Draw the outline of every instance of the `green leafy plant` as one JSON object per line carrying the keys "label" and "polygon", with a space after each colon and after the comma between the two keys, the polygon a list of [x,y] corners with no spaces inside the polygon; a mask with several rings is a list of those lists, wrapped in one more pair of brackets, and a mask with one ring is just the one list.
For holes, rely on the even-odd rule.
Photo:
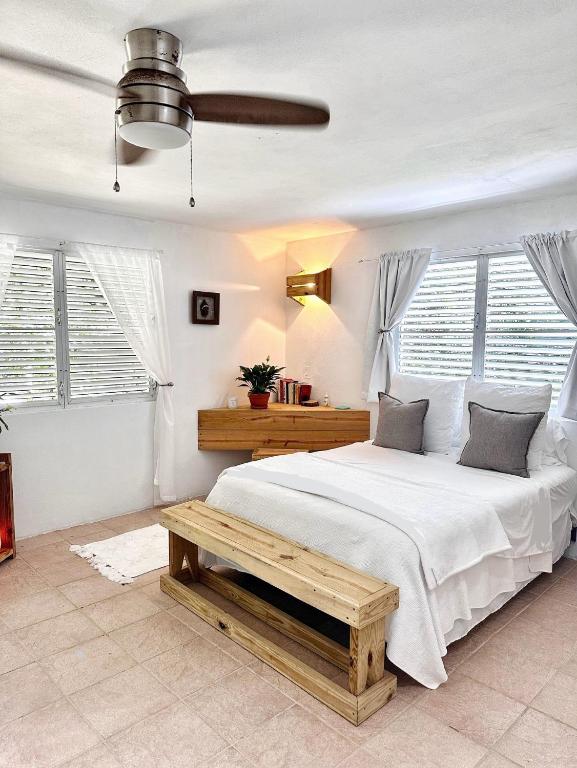
{"label": "green leafy plant", "polygon": [[262,394],[276,390],[276,383],[280,377],[280,373],[284,368],[275,366],[270,364],[270,357],[267,357],[265,362],[257,364],[252,367],[240,366],[241,374],[236,380],[242,382],[238,387],[249,387],[249,393],[256,394]]}
{"label": "green leafy plant", "polygon": [[[3,414],[8,412],[12,410],[12,408],[8,406],[3,406],[5,407],[0,407],[0,434],[4,428],[4,430],[9,430],[8,424],[7,424],[2,415]],[[0,400],[6,397],[7,393],[3,393],[5,394],[0,394]]]}

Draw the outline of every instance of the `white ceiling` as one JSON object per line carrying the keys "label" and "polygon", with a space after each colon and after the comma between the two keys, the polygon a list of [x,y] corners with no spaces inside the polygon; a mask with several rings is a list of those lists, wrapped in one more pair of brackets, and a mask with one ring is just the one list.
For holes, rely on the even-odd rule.
{"label": "white ceiling", "polygon": [[325,132],[283,131],[196,124],[194,137],[196,209],[188,208],[187,148],[159,153],[151,165],[120,169],[121,194],[112,192],[113,167],[110,161],[114,103],[110,98],[0,62],[0,190],[36,199],[151,218],[160,218],[238,232],[271,228],[280,237],[289,239],[375,225],[421,211],[448,206],[473,206],[494,198],[518,199],[577,188],[577,1],[565,0],[163,0],[2,0],[0,42],[56,59],[116,81],[122,75],[124,33],[135,26],[156,26],[178,34],[185,46],[184,66],[190,90],[251,90],[322,98],[331,106],[331,124]]}

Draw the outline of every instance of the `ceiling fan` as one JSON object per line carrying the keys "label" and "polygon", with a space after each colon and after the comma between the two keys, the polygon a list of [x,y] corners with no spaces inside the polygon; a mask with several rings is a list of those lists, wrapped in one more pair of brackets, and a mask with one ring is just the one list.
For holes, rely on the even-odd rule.
{"label": "ceiling fan", "polygon": [[123,67],[123,78],[116,84],[80,70],[40,57],[6,49],[0,54],[3,60],[99,91],[116,94],[117,155],[118,163],[128,165],[141,161],[153,150],[171,149],[183,146],[190,141],[194,121],[247,125],[286,127],[322,127],[328,124],[330,117],[329,108],[321,102],[288,99],[242,93],[190,93],[186,86],[186,75],[179,66],[182,59],[182,43],[177,37],[163,30],[150,28],[138,28],[127,33],[124,40],[128,60]]}

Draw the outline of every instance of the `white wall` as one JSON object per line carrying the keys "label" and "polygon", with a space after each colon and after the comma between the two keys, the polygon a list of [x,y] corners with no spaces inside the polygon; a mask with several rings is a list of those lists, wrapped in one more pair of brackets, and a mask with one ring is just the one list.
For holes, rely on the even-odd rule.
{"label": "white wall", "polygon": [[315,397],[320,397],[327,391],[332,403],[366,407],[361,399],[362,379],[362,353],[367,315],[376,269],[375,262],[358,264],[360,258],[373,259],[386,250],[429,246],[438,250],[516,241],[522,233],[577,228],[577,194],[450,215],[409,221],[385,227],[289,243],[287,250],[287,275],[301,268],[314,270],[332,266],[332,304],[328,306],[319,301],[303,308],[292,302],[287,309],[287,370],[289,375],[306,379],[313,384]]}
{"label": "white wall", "polygon": [[[0,232],[56,239],[91,241],[123,246],[162,249],[165,289],[174,368],[177,454],[177,493],[179,498],[208,492],[222,467],[239,461],[240,455],[197,451],[197,409],[223,404],[228,393],[243,393],[234,386],[237,366],[262,360],[268,353],[275,362],[284,363],[285,345],[284,249],[273,241],[218,233],[189,226],[143,220],[14,200],[0,200]],[[10,431],[0,435],[0,452],[9,451],[13,453],[16,536],[23,537],[152,506],[153,500],[152,477],[152,443],[153,403],[137,402],[46,410],[24,410],[9,414]],[[193,288],[221,292],[221,325],[207,328],[189,323],[189,297]]]}

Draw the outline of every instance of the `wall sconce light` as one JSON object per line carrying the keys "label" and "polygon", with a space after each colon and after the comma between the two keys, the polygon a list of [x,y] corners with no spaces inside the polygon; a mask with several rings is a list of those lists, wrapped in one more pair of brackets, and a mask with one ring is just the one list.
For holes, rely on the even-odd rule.
{"label": "wall sconce light", "polygon": [[306,296],[316,296],[329,304],[331,303],[331,267],[320,272],[309,274],[300,274],[286,277],[286,295],[304,306]]}

